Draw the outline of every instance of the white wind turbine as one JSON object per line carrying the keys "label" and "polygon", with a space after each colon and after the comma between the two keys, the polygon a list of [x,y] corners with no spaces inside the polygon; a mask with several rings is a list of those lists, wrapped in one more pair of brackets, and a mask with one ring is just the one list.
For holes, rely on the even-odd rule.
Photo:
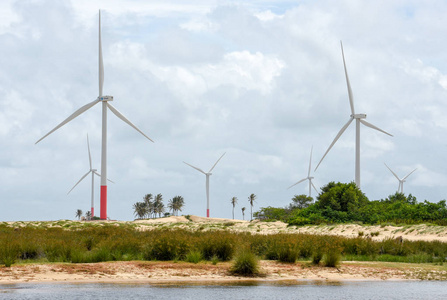
{"label": "white wind turbine", "polygon": [[107,219],[107,108],[119,118],[132,127],[152,142],[154,142],[147,136],[123,115],[108,102],[113,101],[113,96],[103,96],[104,71],[101,38],[101,15],[99,10],[99,95],[96,100],[83,106],[76,111],[52,130],[36,142],[36,144],[55,131],[97,104],[102,102],[102,137],[101,160],[101,174],[100,207],[100,218],[104,220]]}
{"label": "white wind turbine", "polygon": [[358,188],[360,188],[360,123],[366,126],[386,134],[392,136],[392,135],[368,122],[364,120],[366,118],[366,114],[356,114],[354,108],[354,101],[352,92],[347,71],[346,66],[344,55],[342,41],[341,46],[344,68],[349,98],[350,103],[351,113],[349,121],[343,126],[325,153],[315,169],[316,170],[323,160],[324,158],[333,146],[348,127],[354,119],[356,122],[356,140],[355,163],[355,182]]}
{"label": "white wind turbine", "polygon": [[[88,153],[89,157],[89,164],[90,168],[88,172],[84,175],[81,178],[70,190],[67,194],[68,195],[83,179],[91,173],[92,173],[92,179],[91,198],[91,217],[95,216],[94,215],[94,177],[95,175],[101,177],[101,176],[97,171],[97,169],[93,169],[92,164],[91,154],[90,151],[88,135],[87,136]],[[114,183],[114,182],[108,179],[106,179],[110,182]]]}
{"label": "white wind turbine", "polygon": [[212,173],[211,173],[214,168],[221,159],[226,153],[224,153],[216,162],[208,172],[205,172],[201,169],[194,166],[183,161],[185,164],[193,168],[206,175],[206,188],[207,206],[207,217],[209,217],[209,178]]}
{"label": "white wind turbine", "polygon": [[306,178],[302,179],[289,187],[287,188],[289,189],[294,186],[306,180],[309,180],[309,197],[311,197],[311,188],[313,187],[317,193],[318,195],[318,191],[314,184],[312,183],[312,179],[314,179],[315,178],[310,176],[311,168],[312,154],[313,146],[311,149],[309,164],[308,175]]}
{"label": "white wind turbine", "polygon": [[403,194],[403,185],[406,180],[411,174],[417,170],[417,168],[412,171],[408,174],[402,178],[399,178],[396,173],[392,171],[390,167],[385,163],[384,163],[385,165],[396,178],[398,179],[399,183],[398,189],[397,192],[399,192]]}

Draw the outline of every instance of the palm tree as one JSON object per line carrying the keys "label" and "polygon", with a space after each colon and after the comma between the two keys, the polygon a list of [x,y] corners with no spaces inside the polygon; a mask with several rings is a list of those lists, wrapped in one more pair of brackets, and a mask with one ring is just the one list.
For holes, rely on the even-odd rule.
{"label": "palm tree", "polygon": [[231,203],[233,207],[232,214],[234,220],[234,211],[235,205],[236,205],[238,200],[237,197],[232,197],[231,202]]}
{"label": "palm tree", "polygon": [[242,210],[243,220],[246,218],[244,218],[245,214],[246,213],[244,213],[246,208],[244,207],[242,207],[241,210]]}
{"label": "palm tree", "polygon": [[248,198],[248,200],[251,206],[251,221],[252,219],[252,215],[253,217],[252,210],[256,197],[256,195],[255,194],[251,194]]}
{"label": "palm tree", "polygon": [[164,211],[164,205],[162,201],[163,201],[162,196],[162,194],[157,194],[154,199],[154,203],[153,201],[154,207],[154,213],[157,214],[158,212],[159,216],[160,218],[161,216],[161,215]]}
{"label": "palm tree", "polygon": [[138,219],[141,219],[146,215],[147,211],[146,204],[143,202],[137,202],[133,205],[134,211],[134,215],[138,217]]}
{"label": "palm tree", "polygon": [[76,218],[77,216],[79,221],[80,220],[80,216],[81,217],[83,213],[81,209],[77,209],[76,214]]}
{"label": "palm tree", "polygon": [[176,215],[176,211],[178,216],[178,211],[182,211],[182,209],[184,205],[184,198],[181,196],[176,196],[169,200],[168,207],[173,213],[173,215]]}
{"label": "palm tree", "polygon": [[85,214],[87,220],[91,220],[92,215],[91,217],[91,211],[87,211]]}
{"label": "palm tree", "polygon": [[146,214],[148,218],[150,218],[152,213],[153,205],[152,206],[153,202],[152,204],[153,195],[151,194],[146,194],[143,198],[143,200],[146,206]]}

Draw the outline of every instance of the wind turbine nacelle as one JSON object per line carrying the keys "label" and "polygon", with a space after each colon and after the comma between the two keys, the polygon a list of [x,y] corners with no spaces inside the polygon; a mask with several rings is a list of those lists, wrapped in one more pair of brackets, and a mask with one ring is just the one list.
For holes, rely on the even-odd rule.
{"label": "wind turbine nacelle", "polygon": [[113,101],[113,96],[102,96],[98,97],[99,100],[102,101]]}
{"label": "wind turbine nacelle", "polygon": [[350,115],[355,119],[364,119],[368,116],[365,114],[353,114],[355,115]]}

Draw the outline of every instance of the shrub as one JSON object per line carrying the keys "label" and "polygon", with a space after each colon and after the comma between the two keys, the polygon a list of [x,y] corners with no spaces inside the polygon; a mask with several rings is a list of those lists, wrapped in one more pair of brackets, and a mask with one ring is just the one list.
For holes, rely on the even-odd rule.
{"label": "shrub", "polygon": [[5,237],[5,239],[0,242],[0,262],[3,264],[7,267],[9,267],[13,264],[14,264],[19,254],[18,244],[9,237]]}
{"label": "shrub", "polygon": [[228,236],[226,236],[222,233],[216,234],[218,233],[206,233],[205,237],[200,239],[201,241],[200,248],[203,256],[206,260],[210,260],[213,256],[217,256],[219,260],[223,261],[227,261],[231,259],[234,253],[234,241]]}
{"label": "shrub", "polygon": [[234,275],[249,276],[254,276],[259,274],[259,263],[258,259],[253,253],[248,250],[241,250],[243,251],[239,252],[234,261],[230,269],[230,273]]}
{"label": "shrub", "polygon": [[202,256],[201,252],[196,250],[192,250],[186,255],[185,260],[185,261],[197,264],[198,263],[202,260]]}
{"label": "shrub", "polygon": [[339,263],[341,258],[341,254],[339,250],[334,247],[335,248],[328,249],[324,257],[324,265],[327,267],[337,267]]}
{"label": "shrub", "polygon": [[184,232],[180,231],[162,231],[157,238],[147,245],[145,250],[143,254],[143,258],[147,260],[158,260],[165,261],[177,259],[184,259],[185,256],[189,249],[189,246],[187,242],[188,236],[185,236]]}
{"label": "shrub", "polygon": [[297,251],[296,247],[290,244],[282,244],[278,250],[278,261],[286,263],[295,263],[297,259],[298,255],[298,251]]}

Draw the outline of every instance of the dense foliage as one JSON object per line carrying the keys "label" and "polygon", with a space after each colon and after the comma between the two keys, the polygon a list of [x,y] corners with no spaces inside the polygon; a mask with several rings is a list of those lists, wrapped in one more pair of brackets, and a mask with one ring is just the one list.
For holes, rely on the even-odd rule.
{"label": "dense foliage", "polygon": [[[433,223],[441,225],[447,225],[447,208],[445,200],[434,203],[426,201],[422,202],[417,202],[416,198],[411,195],[405,196],[404,194],[398,193],[391,195],[386,199],[371,201],[360,191],[354,183],[337,183],[331,182],[323,187],[321,192],[314,203],[309,205],[304,199],[310,198],[304,195],[296,196],[292,199],[292,204],[285,208],[278,208],[270,207],[262,208],[254,214],[256,218],[263,220],[280,220],[293,225],[332,223],[361,222],[367,224],[379,224],[388,222],[412,224],[425,223]],[[300,206],[297,199],[306,204]]]}
{"label": "dense foliage", "polygon": [[407,241],[403,243],[397,239],[386,239],[382,241],[375,241],[364,237],[351,238],[332,236],[301,234],[285,234],[259,235],[247,233],[238,233],[228,230],[206,231],[197,231],[161,229],[143,231],[131,226],[121,226],[102,224],[87,226],[83,228],[71,229],[64,227],[45,228],[29,226],[13,229],[3,222],[0,226],[0,263],[9,266],[17,262],[59,262],[86,263],[106,261],[147,260],[181,260],[197,262],[202,259],[210,261],[228,261],[240,254],[237,273],[248,273],[251,269],[256,272],[256,266],[252,254],[260,258],[292,263],[297,259],[305,259],[318,263],[322,262],[328,266],[336,266],[340,259],[372,260],[414,262],[444,262],[447,255],[447,244],[436,241],[430,242],[419,241],[415,242]]}

